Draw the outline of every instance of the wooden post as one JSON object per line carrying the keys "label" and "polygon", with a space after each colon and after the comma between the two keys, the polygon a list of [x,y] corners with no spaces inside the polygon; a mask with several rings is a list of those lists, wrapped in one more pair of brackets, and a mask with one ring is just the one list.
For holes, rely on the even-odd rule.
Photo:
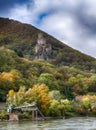
{"label": "wooden post", "polygon": [[38,116],[38,111],[37,110],[35,111],[36,115],[36,121]]}
{"label": "wooden post", "polygon": [[35,114],[33,109],[32,114],[32,120],[36,119],[35,118]]}

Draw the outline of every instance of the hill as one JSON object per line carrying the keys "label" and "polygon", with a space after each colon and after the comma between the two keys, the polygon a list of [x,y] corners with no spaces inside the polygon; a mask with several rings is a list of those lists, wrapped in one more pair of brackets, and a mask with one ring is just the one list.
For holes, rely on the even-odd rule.
{"label": "hill", "polygon": [[[47,116],[59,117],[63,116],[86,115],[96,115],[96,59],[82,53],[68,46],[42,31],[36,28],[31,25],[21,23],[17,21],[4,18],[0,18],[0,102],[5,102],[10,105],[14,104],[16,106],[24,105],[25,104],[32,103],[33,101],[37,101],[38,108]],[[25,112],[21,115],[30,119],[30,112],[25,113]],[[6,119],[6,113],[4,118],[4,110],[0,114],[1,119]]]}
{"label": "hill", "polygon": [[96,62],[95,58],[93,58],[84,54],[80,53],[80,52],[69,47],[68,46],[40,30],[39,30],[32,26],[27,24],[23,24],[17,21],[7,19],[3,18],[0,18],[0,101],[5,101],[9,90],[11,89],[16,91],[16,92],[22,87],[20,86],[25,86],[26,90],[37,84],[45,84],[47,85],[50,92],[54,90],[55,90],[59,91],[62,97],[65,98],[71,99],[76,98],[74,97],[78,95],[95,94],[96,92],[96,73],[95,75]]}
{"label": "hill", "polygon": [[[96,68],[96,59],[82,53],[74,49],[59,41],[51,36],[40,30],[36,28],[31,25],[26,24],[18,22],[18,21],[7,19],[9,18],[0,18],[0,45],[15,51],[16,52],[18,56],[33,60],[34,59],[42,59],[42,58],[53,64],[58,65],[56,66],[64,65],[68,66],[72,66],[85,70],[85,69],[89,70],[94,69]],[[41,36],[41,40],[43,43],[45,39],[45,45],[38,45],[38,41],[40,38]],[[42,40],[43,38],[43,42]]]}

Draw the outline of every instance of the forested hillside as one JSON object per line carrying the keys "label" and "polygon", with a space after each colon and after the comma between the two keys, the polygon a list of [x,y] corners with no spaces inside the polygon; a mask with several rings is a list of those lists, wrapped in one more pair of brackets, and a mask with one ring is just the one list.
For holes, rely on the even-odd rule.
{"label": "forested hillside", "polygon": [[[41,33],[46,41],[46,47],[44,51],[44,55],[43,57],[49,61],[47,62],[49,62],[56,65],[62,65],[73,66],[78,68],[91,70],[96,68],[96,60],[93,58],[84,54],[80,53],[80,52],[69,47],[65,44],[59,41],[51,36],[36,28],[31,25],[21,23],[17,21],[3,18],[0,18],[0,46],[4,46],[7,48],[14,50],[17,54],[19,56],[24,57],[29,59],[33,59],[36,58],[36,53],[35,48],[37,47],[38,35]],[[41,48],[38,52],[40,55],[42,52],[42,47]],[[48,49],[50,49],[50,51],[47,55]],[[47,57],[49,58],[46,58]]]}
{"label": "forested hillside", "polygon": [[91,113],[95,113],[96,106],[95,102],[96,98],[96,59],[81,53],[80,52],[69,47],[65,44],[45,33],[28,24],[23,24],[17,21],[7,19],[3,18],[0,18],[0,102],[7,101],[8,105],[11,103],[17,105],[15,106],[21,105],[25,103],[30,103],[35,100],[37,101],[39,109],[46,115],[54,116],[58,116],[62,115],[63,109],[68,116],[68,112],[75,111],[78,113],[86,114]]}

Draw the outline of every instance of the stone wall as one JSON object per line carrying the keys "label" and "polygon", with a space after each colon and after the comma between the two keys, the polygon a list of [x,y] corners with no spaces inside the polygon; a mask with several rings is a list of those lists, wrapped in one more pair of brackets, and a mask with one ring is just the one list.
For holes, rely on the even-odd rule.
{"label": "stone wall", "polygon": [[9,120],[14,121],[18,121],[19,119],[18,114],[16,113],[10,113],[9,116]]}

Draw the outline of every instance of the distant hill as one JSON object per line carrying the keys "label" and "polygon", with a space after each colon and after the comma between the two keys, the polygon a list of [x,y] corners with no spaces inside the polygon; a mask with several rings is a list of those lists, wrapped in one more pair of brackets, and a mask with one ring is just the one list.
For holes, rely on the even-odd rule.
{"label": "distant hill", "polygon": [[[29,59],[36,59],[41,56],[41,60],[43,58],[49,62],[58,66],[63,65],[69,66],[73,66],[84,70],[85,69],[89,70],[94,69],[96,68],[96,59],[90,56],[84,54],[72,48],[61,42],[44,32],[32,26],[32,25],[21,23],[17,21],[6,18],[0,18],[0,44],[1,48],[3,46],[12,50],[16,52],[19,57],[23,57]],[[38,51],[38,45],[37,47],[38,41],[38,35],[42,33],[42,37],[46,40],[46,45],[45,47],[39,46],[39,50],[37,54],[36,50],[36,46]],[[50,50],[50,51],[48,50],[49,48]]]}

